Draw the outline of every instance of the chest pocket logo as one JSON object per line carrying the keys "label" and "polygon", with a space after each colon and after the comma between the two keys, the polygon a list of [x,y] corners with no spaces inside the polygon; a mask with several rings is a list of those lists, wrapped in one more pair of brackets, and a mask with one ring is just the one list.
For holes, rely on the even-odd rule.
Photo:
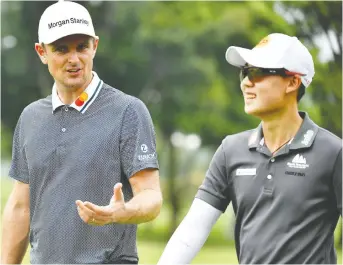
{"label": "chest pocket logo", "polygon": [[236,170],[236,174],[237,176],[241,176],[245,175],[245,176],[249,175],[254,176],[252,175],[256,175],[256,168],[240,168]]}

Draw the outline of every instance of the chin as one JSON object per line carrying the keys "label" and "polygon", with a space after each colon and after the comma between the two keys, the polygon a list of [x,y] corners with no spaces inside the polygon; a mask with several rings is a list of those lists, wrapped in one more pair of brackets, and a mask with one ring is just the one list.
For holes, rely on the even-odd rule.
{"label": "chin", "polygon": [[259,112],[257,108],[248,106],[245,106],[244,110],[246,114],[251,115],[253,115]]}
{"label": "chin", "polygon": [[69,80],[65,82],[64,83],[66,87],[75,88],[79,88],[84,86],[86,82],[85,81],[85,80],[79,78],[76,80]]}
{"label": "chin", "polygon": [[245,109],[245,113],[252,116],[259,117],[264,116],[262,115],[266,114],[266,111],[260,108],[256,107],[249,106],[245,106],[244,111]]}

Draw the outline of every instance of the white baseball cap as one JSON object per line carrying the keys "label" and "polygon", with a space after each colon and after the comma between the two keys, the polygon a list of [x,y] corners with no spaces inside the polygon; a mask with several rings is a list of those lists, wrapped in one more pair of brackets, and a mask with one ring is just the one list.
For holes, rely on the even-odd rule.
{"label": "white baseball cap", "polygon": [[38,33],[39,43],[49,44],[63,37],[75,34],[83,34],[94,37],[94,38],[98,38],[95,33],[91,17],[89,13],[86,8],[81,5],[74,2],[68,1],[58,1],[47,8],[43,13],[40,19]]}
{"label": "white baseball cap", "polygon": [[297,37],[293,37],[279,33],[273,33],[264,38],[252,49],[248,49],[234,46],[230,46],[227,50],[225,56],[227,61],[234,66],[238,67],[242,67],[247,64],[262,68],[284,68],[291,72],[302,74],[301,79],[304,86],[308,87],[312,80],[315,73],[313,59],[307,48],[299,41]]}

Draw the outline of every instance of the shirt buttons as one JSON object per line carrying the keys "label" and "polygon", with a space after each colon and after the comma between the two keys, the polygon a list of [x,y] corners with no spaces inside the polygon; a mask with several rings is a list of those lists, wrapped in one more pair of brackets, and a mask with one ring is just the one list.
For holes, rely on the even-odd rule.
{"label": "shirt buttons", "polygon": [[273,176],[269,175],[268,174],[267,179],[271,180],[273,178],[271,177]]}
{"label": "shirt buttons", "polygon": [[61,132],[62,130],[62,132],[66,132],[66,128],[62,128]]}
{"label": "shirt buttons", "polygon": [[65,106],[64,110],[67,112],[69,110],[67,106]]}
{"label": "shirt buttons", "polygon": [[271,162],[275,162],[275,158],[271,158]]}

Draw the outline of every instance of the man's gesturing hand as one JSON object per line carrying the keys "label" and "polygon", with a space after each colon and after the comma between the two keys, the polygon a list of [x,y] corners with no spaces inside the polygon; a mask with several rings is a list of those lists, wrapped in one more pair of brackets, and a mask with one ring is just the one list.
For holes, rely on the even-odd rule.
{"label": "man's gesturing hand", "polygon": [[117,183],[114,187],[113,195],[108,206],[99,206],[87,201],[85,202],[78,200],[76,202],[79,215],[84,222],[91,225],[95,225],[99,226],[108,224],[113,223],[122,223],[129,219],[131,215],[126,207],[122,190],[122,183]]}

